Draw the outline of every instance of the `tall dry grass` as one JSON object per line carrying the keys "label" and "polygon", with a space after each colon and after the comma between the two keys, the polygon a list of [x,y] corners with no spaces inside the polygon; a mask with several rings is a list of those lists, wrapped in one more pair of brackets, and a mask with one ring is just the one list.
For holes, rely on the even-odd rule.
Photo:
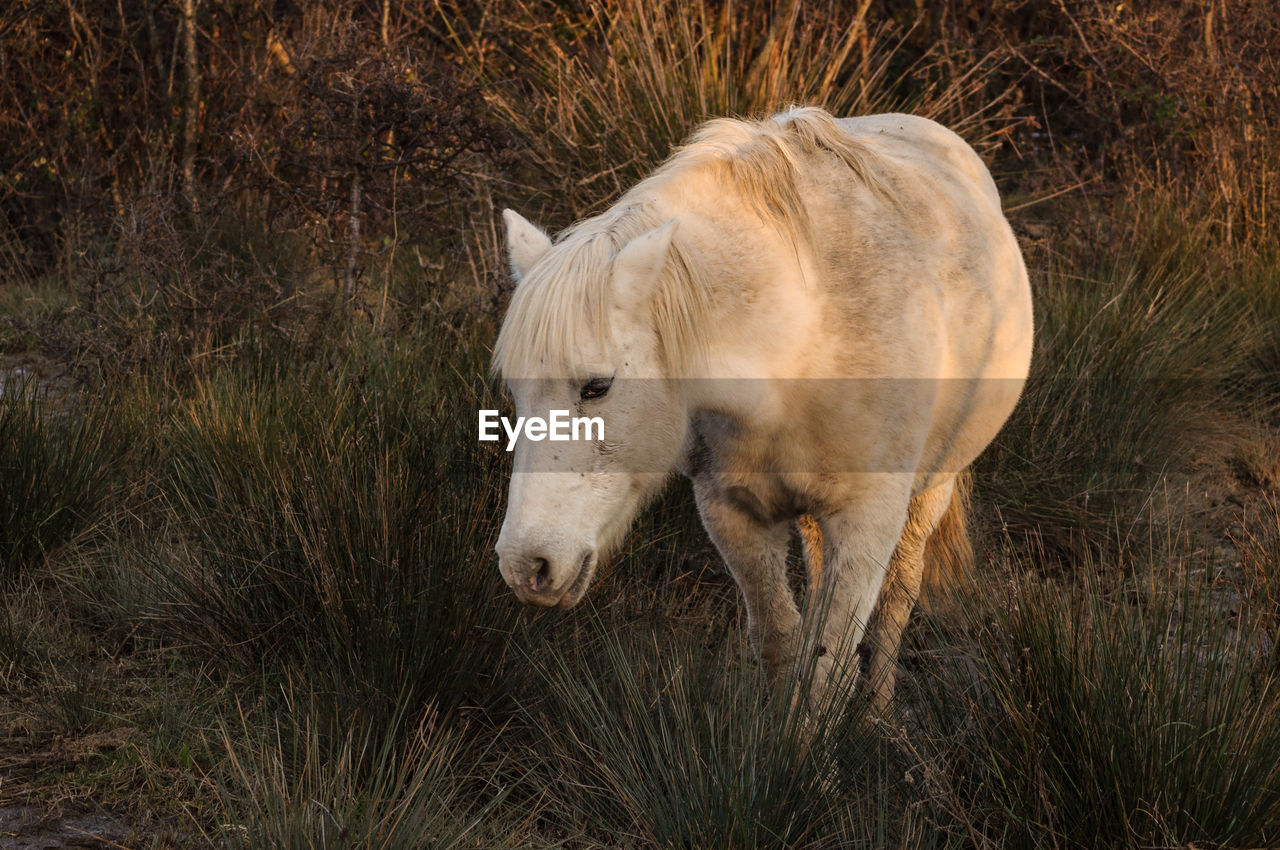
{"label": "tall dry grass", "polygon": [[963,75],[945,75],[932,54],[908,56],[900,33],[868,16],[869,5],[732,2],[587,3],[550,16],[537,4],[516,3],[506,11],[504,41],[498,45],[462,12],[465,4],[437,1],[442,30],[486,92],[488,105],[521,143],[518,191],[531,194],[530,202],[569,221],[599,208],[602,201],[619,193],[659,162],[702,121],[721,116],[761,116],[795,104],[820,105],[839,115],[908,110],[944,121],[980,143],[1006,129],[1013,119],[1007,107],[1014,92],[992,78],[1000,58],[996,52],[981,57]]}

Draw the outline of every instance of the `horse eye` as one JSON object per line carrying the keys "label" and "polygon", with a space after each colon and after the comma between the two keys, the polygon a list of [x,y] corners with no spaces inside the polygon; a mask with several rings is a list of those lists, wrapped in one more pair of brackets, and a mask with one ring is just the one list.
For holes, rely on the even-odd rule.
{"label": "horse eye", "polygon": [[588,400],[603,397],[609,390],[613,381],[612,377],[605,378],[594,378],[589,381],[581,388],[580,394],[581,400]]}

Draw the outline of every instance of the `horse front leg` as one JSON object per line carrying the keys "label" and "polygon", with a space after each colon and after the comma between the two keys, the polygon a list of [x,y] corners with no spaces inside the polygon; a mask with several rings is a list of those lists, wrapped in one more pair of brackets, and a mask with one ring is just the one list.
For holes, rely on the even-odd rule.
{"label": "horse front leg", "polygon": [[794,664],[800,616],[793,593],[787,581],[786,564],[791,529],[787,522],[769,523],[744,510],[712,485],[695,480],[694,489],[700,515],[704,525],[739,587],[745,601],[749,631],[754,645],[762,660],[774,691],[789,687],[790,679],[788,675]]}
{"label": "horse front leg", "polygon": [[855,498],[850,499],[840,511],[817,518],[822,538],[822,567],[811,585],[807,606],[804,651],[813,653],[814,668],[810,688],[810,705],[815,708],[828,698],[836,698],[851,692],[859,671],[858,648],[885,581],[887,569],[906,522],[911,497],[909,476],[885,474],[865,483]]}

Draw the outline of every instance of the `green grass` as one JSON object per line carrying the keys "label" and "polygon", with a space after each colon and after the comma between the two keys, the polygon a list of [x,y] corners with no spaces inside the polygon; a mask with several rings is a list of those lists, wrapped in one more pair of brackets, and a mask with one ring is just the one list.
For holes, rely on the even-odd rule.
{"label": "green grass", "polygon": [[734,629],[727,641],[663,630],[603,628],[593,651],[574,658],[552,653],[540,665],[549,695],[539,717],[556,746],[554,790],[567,797],[568,808],[614,830],[639,846],[678,847],[818,847],[842,810],[868,796],[881,803],[889,796],[887,770],[876,770],[876,739],[863,728],[866,710],[841,702],[813,715],[787,698],[767,698],[762,675],[741,633]]}
{"label": "green grass", "polygon": [[[977,577],[980,599],[913,629],[901,700],[885,723],[871,724],[858,703],[804,714],[768,694],[743,631],[736,591],[699,527],[686,487],[675,487],[645,517],[581,609],[565,613],[522,610],[499,579],[490,549],[501,518],[506,456],[475,443],[469,410],[495,402],[483,380],[483,351],[428,337],[396,344],[357,333],[326,357],[300,367],[280,358],[223,366],[174,390],[161,406],[151,391],[116,395],[114,421],[140,423],[121,486],[133,494],[97,523],[94,540],[27,568],[52,580],[32,587],[85,644],[74,658],[20,612],[10,626],[10,683],[51,732],[77,737],[125,720],[140,730],[139,742],[29,787],[139,788],[143,800],[179,782],[178,812],[203,834],[242,846],[414,846],[430,833],[442,846],[1027,847],[1096,846],[1101,835],[1154,845],[1236,845],[1274,841],[1280,816],[1273,752],[1280,746],[1273,611],[1260,579],[1276,573],[1266,524],[1257,526],[1239,599],[1222,590],[1228,573],[1191,534],[1143,548],[1129,529],[1095,522],[1074,529],[1089,540],[1048,578],[1037,578],[1020,535],[1005,539],[1015,568],[986,565]],[[1206,357],[1189,330],[1179,346],[1120,335],[1088,349],[1079,331],[1080,361],[1124,365],[1131,390],[1164,365]],[[1058,402],[1060,414],[1037,422],[1053,436],[1049,457],[1123,410],[1105,381]],[[1219,320],[1191,293],[1155,297],[1131,278],[1108,299],[1165,306],[1145,314],[1173,329]],[[1200,439],[1166,421],[1139,426],[1136,411],[1105,450],[1119,455],[1149,440]],[[116,693],[100,653],[166,659],[176,672],[153,671]],[[1174,382],[1143,414],[1198,412],[1197,397]],[[1077,312],[1041,315],[1123,331],[1106,304],[1086,301]],[[1025,403],[1033,410],[1053,410],[1065,382],[1034,384]],[[1086,475],[1104,454],[1074,456],[1070,474]],[[1051,489],[1024,471],[1020,486],[1042,500]],[[1103,407],[1074,433],[1081,398]],[[1146,470],[1129,480],[1135,489],[1161,478]]]}
{"label": "green grass", "polygon": [[[686,486],[676,486],[647,513],[581,609],[562,613],[521,609],[498,577],[491,550],[502,515],[507,456],[473,439],[473,409],[501,403],[485,380],[484,328],[388,335],[353,328],[301,358],[274,350],[113,394],[99,404],[50,408],[34,393],[7,413],[33,436],[10,444],[33,470],[50,458],[107,493],[21,562],[29,604],[11,609],[2,632],[8,717],[38,717],[32,747],[56,734],[74,739],[126,724],[139,730],[121,749],[22,780],[31,793],[136,798],[231,846],[419,846],[429,834],[442,847],[1070,847],[1108,844],[1236,846],[1274,842],[1280,822],[1274,597],[1274,516],[1259,513],[1238,542],[1245,558],[1239,578],[1194,534],[1161,536],[1164,520],[1143,507],[1240,415],[1267,434],[1266,406],[1250,407],[1248,368],[1263,339],[1240,280],[1213,281],[1167,251],[1133,252],[1095,260],[1087,276],[1055,263],[1040,279],[1038,372],[995,453],[978,472],[979,500],[1007,530],[986,526],[996,554],[1014,565],[981,567],[974,601],[913,627],[900,700],[884,723],[871,723],[858,703],[805,714],[769,694],[743,631],[736,591],[700,527]],[[116,689],[112,658],[154,658]],[[1263,487],[1272,458],[1261,436],[1247,465]],[[1055,570],[1037,573],[1051,547]],[[56,625],[34,622],[56,608]]]}
{"label": "green grass", "polygon": [[457,730],[439,724],[432,713],[403,731],[399,717],[380,727],[351,725],[321,712],[319,721],[307,707],[289,702],[265,732],[242,716],[239,725],[221,730],[227,759],[227,777],[220,792],[231,821],[223,827],[221,838],[229,847],[326,848],[463,848],[517,846],[499,825],[494,813],[510,789],[496,788],[484,778],[492,773],[489,753],[466,742]]}
{"label": "green grass", "polygon": [[73,541],[93,527],[113,507],[112,502],[121,496],[120,486],[130,438],[113,411],[109,397],[65,397],[52,394],[30,378],[0,382],[0,540],[0,584],[14,581],[38,566],[50,552]]}
{"label": "green grass", "polygon": [[167,426],[159,490],[173,546],[144,554],[152,604],[145,620],[159,636],[180,640],[228,670],[312,664],[325,671],[321,690],[333,698],[336,711],[369,712],[370,721],[388,718],[399,705],[432,701],[446,707],[483,699],[515,615],[496,572],[488,568],[500,503],[497,488],[474,483],[495,478],[502,459],[463,436],[473,417],[458,414],[474,407],[483,387],[452,376],[421,349],[398,353],[375,348],[344,363],[291,375],[226,369],[196,384]]}
{"label": "green grass", "polygon": [[[1083,562],[1067,587],[1018,568],[1005,585],[984,582],[962,621],[963,641],[943,635],[934,660],[914,684],[920,737],[915,747],[931,762],[939,793],[973,833],[1005,846],[1270,846],[1280,833],[1280,686],[1280,655],[1264,624],[1269,613],[1257,606],[1233,604],[1234,590],[1213,581],[1213,564],[1153,545],[1136,563]],[[1107,589],[1099,575],[1131,576],[1119,589]]]}

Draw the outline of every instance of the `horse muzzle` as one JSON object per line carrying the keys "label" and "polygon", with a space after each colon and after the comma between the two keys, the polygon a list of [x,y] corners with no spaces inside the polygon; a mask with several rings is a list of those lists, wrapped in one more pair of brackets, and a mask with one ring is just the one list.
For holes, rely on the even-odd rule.
{"label": "horse muzzle", "polygon": [[499,565],[500,573],[522,603],[544,607],[570,608],[583,597],[595,570],[596,554],[592,549],[573,559],[554,558],[546,554],[532,553],[512,554],[499,547]]}

